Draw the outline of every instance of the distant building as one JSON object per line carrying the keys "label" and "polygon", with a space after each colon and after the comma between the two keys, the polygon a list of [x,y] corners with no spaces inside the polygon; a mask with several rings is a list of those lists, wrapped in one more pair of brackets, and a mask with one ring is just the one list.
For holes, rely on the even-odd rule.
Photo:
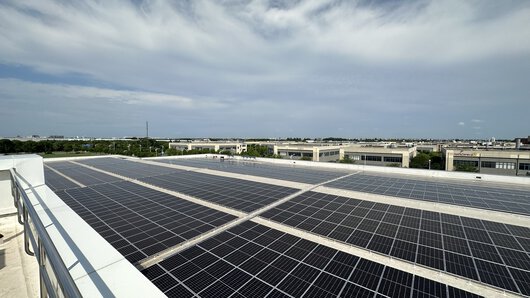
{"label": "distant building", "polygon": [[180,150],[194,150],[192,149],[201,150],[206,149],[218,151],[229,151],[235,154],[240,154],[247,150],[247,144],[240,142],[187,142],[185,143],[169,143],[169,148]]}
{"label": "distant building", "polygon": [[502,150],[480,150],[458,149],[443,149],[446,171],[453,171],[465,168],[469,170],[474,168],[477,173],[504,175],[521,176],[530,176],[530,151]]}
{"label": "distant building", "polygon": [[417,144],[416,147],[417,151],[434,152],[440,152],[443,144]]}
{"label": "distant building", "polygon": [[299,144],[293,145],[274,145],[273,149],[273,153],[282,157],[282,158],[286,158],[298,160],[303,159],[309,159],[313,161],[329,162],[334,161],[338,161],[340,158],[340,154],[341,146],[319,146]]}
{"label": "distant building", "polygon": [[376,166],[390,166],[409,167],[410,160],[417,155],[416,147],[397,147],[393,148],[379,147],[371,147],[349,146],[341,149],[341,158],[347,158],[352,159],[355,163]]}

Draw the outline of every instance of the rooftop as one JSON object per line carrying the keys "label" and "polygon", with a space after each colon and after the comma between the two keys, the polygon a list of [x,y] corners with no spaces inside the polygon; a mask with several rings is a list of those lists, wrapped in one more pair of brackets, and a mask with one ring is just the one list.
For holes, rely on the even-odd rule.
{"label": "rooftop", "polygon": [[[434,297],[497,297],[501,295],[512,297],[530,295],[530,180],[525,178],[475,174],[268,159],[218,158],[214,155],[140,159],[119,157],[63,158],[44,162],[45,185],[35,185],[31,191],[48,210],[47,217],[58,217],[52,223],[61,233],[51,235],[77,285],[85,296],[103,296],[107,293],[155,296],[157,292],[172,297],[275,297],[368,296],[397,297],[427,295]],[[86,274],[79,273],[75,260],[79,260],[85,270],[89,263],[100,280],[91,283],[107,286],[105,290],[80,284]],[[68,247],[62,247],[65,238],[71,237]],[[73,246],[79,251],[73,253],[67,249]],[[93,252],[96,242],[98,247],[97,254]]]}

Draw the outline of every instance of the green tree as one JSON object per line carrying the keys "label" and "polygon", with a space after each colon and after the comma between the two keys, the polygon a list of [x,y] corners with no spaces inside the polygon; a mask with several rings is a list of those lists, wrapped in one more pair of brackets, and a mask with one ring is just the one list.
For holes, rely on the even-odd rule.
{"label": "green tree", "polygon": [[422,152],[420,152],[411,160],[410,164],[410,168],[420,168],[427,169],[429,166],[430,155],[426,153]]}
{"label": "green tree", "polygon": [[422,151],[417,154],[411,161],[409,166],[411,167],[409,168],[419,168],[428,169],[429,167],[429,160],[431,160],[431,169],[438,170],[442,170],[444,169],[444,165],[442,157],[440,152],[424,152]]}
{"label": "green tree", "polygon": [[455,167],[455,171],[470,172],[478,172],[478,168],[470,164],[457,164]]}
{"label": "green tree", "polygon": [[352,159],[348,156],[345,156],[343,159],[339,160],[339,163],[352,164],[356,163],[354,162],[356,161]]}

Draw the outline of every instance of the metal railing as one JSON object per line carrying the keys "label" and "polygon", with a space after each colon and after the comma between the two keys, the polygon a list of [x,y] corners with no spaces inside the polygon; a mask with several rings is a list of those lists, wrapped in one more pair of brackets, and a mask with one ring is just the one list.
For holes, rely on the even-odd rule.
{"label": "metal railing", "polygon": [[[11,189],[14,200],[14,204],[17,209],[17,214],[18,222],[24,226],[24,247],[25,251],[28,255],[36,257],[39,265],[40,289],[40,297],[82,297],[73,279],[64,263],[38,215],[26,193],[19,181],[19,175],[14,169],[10,169]],[[30,251],[30,244],[34,251]]]}

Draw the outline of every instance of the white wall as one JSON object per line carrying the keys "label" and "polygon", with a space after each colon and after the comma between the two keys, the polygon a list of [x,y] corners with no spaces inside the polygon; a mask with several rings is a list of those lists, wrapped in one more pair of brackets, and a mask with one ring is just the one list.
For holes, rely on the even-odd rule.
{"label": "white wall", "polygon": [[4,170],[5,171],[0,171],[0,216],[8,214],[16,213],[16,209],[13,204],[13,198],[11,194],[11,183],[10,176],[8,171]]}

